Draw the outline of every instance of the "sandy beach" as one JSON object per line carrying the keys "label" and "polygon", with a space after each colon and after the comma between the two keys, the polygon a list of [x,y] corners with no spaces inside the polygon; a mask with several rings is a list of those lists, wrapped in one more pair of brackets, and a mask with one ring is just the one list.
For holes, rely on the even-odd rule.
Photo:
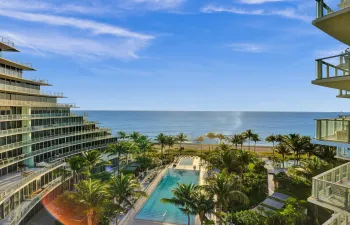
{"label": "sandy beach", "polygon": [[[190,149],[193,150],[201,150],[201,148],[204,150],[209,150],[209,148],[210,146],[210,149],[214,149],[219,145],[217,144],[203,144],[203,145],[191,143],[183,143],[182,145],[185,149],[186,150]],[[258,152],[271,152],[272,154],[272,146],[256,146],[255,151]],[[176,143],[172,149],[179,149],[180,145]],[[254,145],[251,145],[249,150],[254,151]],[[249,148],[246,144],[245,146],[242,147],[247,150],[249,149]],[[159,148],[161,147],[157,144],[153,145],[157,148]],[[240,146],[238,146],[238,149],[240,149]],[[167,146],[164,148],[167,149]]]}

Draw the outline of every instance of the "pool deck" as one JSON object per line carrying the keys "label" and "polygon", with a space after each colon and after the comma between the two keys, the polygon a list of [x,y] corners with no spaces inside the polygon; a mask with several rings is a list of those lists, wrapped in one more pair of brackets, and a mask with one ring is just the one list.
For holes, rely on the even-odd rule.
{"label": "pool deck", "polygon": [[[200,166],[200,158],[198,157],[191,157],[194,159],[192,165],[179,165],[179,163],[170,164],[170,165],[161,171],[158,175],[152,182],[145,191],[150,196],[157,186],[158,184],[164,176],[168,168],[173,168],[181,170],[194,170],[194,165],[196,171],[200,171],[199,180],[199,185],[203,185],[205,183],[205,179],[207,175],[207,171],[205,167],[204,166]],[[177,225],[179,224],[174,224],[162,222],[150,221],[135,219],[136,216],[139,211],[143,206],[146,202],[147,200],[148,199],[143,197],[139,199],[132,210],[120,221],[119,225],[161,225],[159,224],[166,225]],[[197,215],[195,219],[194,225],[200,225],[199,220]],[[178,162],[183,158],[187,158],[185,157],[186,156],[182,157],[178,160]],[[176,167],[173,166],[176,165]]]}

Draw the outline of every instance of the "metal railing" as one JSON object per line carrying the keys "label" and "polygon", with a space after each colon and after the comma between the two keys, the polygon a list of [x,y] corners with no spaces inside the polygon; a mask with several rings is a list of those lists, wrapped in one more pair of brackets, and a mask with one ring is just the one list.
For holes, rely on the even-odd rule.
{"label": "metal railing", "polygon": [[10,41],[10,40],[0,36],[0,42],[4,43],[5,44],[14,48],[14,42]]}
{"label": "metal railing", "polygon": [[51,152],[62,148],[69,147],[74,145],[87,143],[90,142],[112,138],[114,137],[110,135],[106,135],[104,136],[100,136],[92,138],[83,139],[74,141],[52,146],[40,149],[41,150],[34,151],[27,153],[14,157],[4,160],[0,161],[0,168],[3,168],[7,166],[24,160],[28,158],[31,158],[35,156],[40,155],[44,153]]}
{"label": "metal railing", "polygon": [[27,94],[43,95],[57,97],[64,97],[63,94],[64,93],[56,92],[43,92],[39,90],[28,88],[15,86],[3,84],[0,84],[0,89],[3,90],[8,91],[19,92]]}
{"label": "metal railing", "polygon": [[335,12],[323,1],[325,0],[316,0],[316,18],[319,18],[327,15],[333,12]]}
{"label": "metal railing", "polygon": [[325,79],[336,77],[347,76],[349,75],[350,67],[350,56],[349,51],[348,53],[346,49],[346,52],[333,56],[317,59],[316,60],[316,80]]}
{"label": "metal railing", "polygon": [[19,128],[4,130],[0,131],[0,137],[18,134],[23,133],[39,131],[56,128],[61,128],[73,126],[77,126],[82,125],[80,126],[87,125],[92,125],[97,123],[94,121],[85,121],[83,122],[78,122],[64,123],[60,123],[47,125],[35,126]]}
{"label": "metal railing", "polygon": [[325,203],[344,210],[350,211],[350,186],[343,183],[350,181],[350,162],[342,165],[325,172],[317,176],[312,179],[312,197],[318,201]]}
{"label": "metal railing", "polygon": [[345,118],[329,119],[317,119],[316,122],[316,139],[319,140],[342,142],[346,143],[350,142],[350,135],[349,131],[350,123],[349,117],[343,117]]}
{"label": "metal railing", "polygon": [[111,130],[107,129],[102,128],[102,129],[85,130],[76,132],[66,133],[57,135],[47,136],[45,137],[28,140],[21,141],[6,145],[0,146],[0,153],[11,150],[13,149],[22,147],[47,141],[58,139],[66,137],[83,135],[84,134],[94,133],[101,132],[107,132]]}
{"label": "metal railing", "polygon": [[34,82],[43,84],[48,85],[48,80],[40,79],[34,79],[24,78],[23,75],[22,71],[18,71],[10,69],[4,68],[5,67],[0,67],[0,73],[10,76],[18,78],[25,80],[32,81]]}
{"label": "metal railing", "polygon": [[53,107],[72,108],[77,108],[75,104],[65,103],[60,103],[42,102],[28,101],[14,100],[10,100],[0,99],[0,105],[5,106],[19,106],[38,107]]}
{"label": "metal railing", "polygon": [[0,202],[9,197],[20,188],[24,185],[30,182],[36,178],[48,172],[53,168],[65,165],[65,162],[63,161],[58,161],[54,163],[53,163],[46,167],[34,172],[34,173],[28,176],[16,183],[15,183],[9,187],[4,191],[0,193]]}
{"label": "metal railing", "polygon": [[16,210],[11,213],[8,217],[1,221],[0,222],[1,225],[3,224],[10,225],[17,225],[30,211],[34,206],[38,203],[49,193],[57,187],[62,183],[72,178],[72,173],[68,174],[64,180],[62,175],[49,183],[47,185],[43,190],[32,198],[30,199],[24,200],[26,201],[30,201],[30,203],[25,207],[20,210]]}
{"label": "metal railing", "polygon": [[340,213],[337,213],[333,214],[331,218],[321,225],[348,225],[350,221],[350,219],[346,216]]}
{"label": "metal railing", "polygon": [[81,115],[74,113],[49,113],[47,114],[27,114],[29,115],[24,114],[20,114],[4,115],[0,115],[0,121],[9,120],[23,120],[40,119],[44,118],[63,117],[86,117],[85,115]]}

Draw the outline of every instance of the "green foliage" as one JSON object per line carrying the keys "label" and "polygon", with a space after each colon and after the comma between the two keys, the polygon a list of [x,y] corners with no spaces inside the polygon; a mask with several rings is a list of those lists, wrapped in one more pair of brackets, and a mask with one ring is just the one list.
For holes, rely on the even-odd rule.
{"label": "green foliage", "polygon": [[96,179],[101,181],[104,182],[109,180],[112,174],[110,172],[104,171],[103,172],[97,173],[92,175],[91,177],[92,179]]}
{"label": "green foliage", "polygon": [[229,215],[229,221],[234,224],[237,225],[264,225],[265,218],[264,218],[256,212],[251,210],[243,210],[245,211],[240,211]]}

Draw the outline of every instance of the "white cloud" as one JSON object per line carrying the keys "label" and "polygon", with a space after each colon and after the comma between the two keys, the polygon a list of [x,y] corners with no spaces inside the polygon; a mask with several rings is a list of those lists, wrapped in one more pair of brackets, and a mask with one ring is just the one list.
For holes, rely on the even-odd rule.
{"label": "white cloud", "polygon": [[240,8],[232,7],[226,7],[211,5],[209,5],[202,8],[201,11],[205,13],[218,13],[223,12],[236,14],[251,15],[255,15],[270,16],[272,15],[279,16],[287,18],[300,20],[305,21],[311,21],[312,19],[311,17],[303,14],[298,14],[300,13],[296,10],[291,8],[287,9],[279,10],[271,10],[269,11],[261,9],[252,10],[248,10]]}
{"label": "white cloud", "polygon": [[154,38],[153,36],[147,35],[142,34],[130,31],[126,29],[111,25],[90,20],[73,18],[74,17],[66,17],[51,15],[42,14],[34,13],[30,13],[8,10],[0,10],[0,16],[3,16],[20,20],[26,21],[43,23],[53,25],[60,26],[64,26],[76,28],[84,30],[88,30],[95,34],[106,34],[113,35],[119,37],[124,37],[142,39],[148,40]]}
{"label": "white cloud", "polygon": [[287,0],[242,0],[239,2],[246,4],[261,4],[265,3],[278,2],[282,2]]}
{"label": "white cloud", "polygon": [[237,14],[243,14],[258,15],[262,15],[264,14],[264,10],[248,10],[232,7],[229,8],[225,7],[217,6],[213,5],[209,5],[202,8],[201,11],[205,13],[210,13],[225,12]]}
{"label": "white cloud", "polygon": [[24,33],[3,31],[0,31],[0,33],[14,41],[16,45],[20,46],[26,52],[38,55],[45,56],[54,54],[75,57],[80,57],[88,59],[98,60],[110,58],[121,59],[133,59],[138,58],[137,52],[148,45],[148,41],[146,40],[133,39],[105,40],[81,38],[74,37],[58,34],[49,34],[37,32]]}
{"label": "white cloud", "polygon": [[147,9],[152,10],[172,9],[175,9],[181,6],[186,0],[127,0],[129,1],[125,1],[125,5],[133,6],[137,5],[142,6]]}
{"label": "white cloud", "polygon": [[249,43],[235,43],[228,45],[233,51],[243,52],[256,53],[260,53],[266,51],[266,48],[260,45]]}

